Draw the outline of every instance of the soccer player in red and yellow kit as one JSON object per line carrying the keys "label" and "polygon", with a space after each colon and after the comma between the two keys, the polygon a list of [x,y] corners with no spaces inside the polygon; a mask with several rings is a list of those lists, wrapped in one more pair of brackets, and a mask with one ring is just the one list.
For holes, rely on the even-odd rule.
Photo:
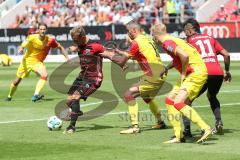
{"label": "soccer player in red and yellow kit", "polygon": [[[219,44],[219,42],[212,37],[205,34],[201,34],[200,30],[200,26],[198,22],[194,19],[189,19],[183,24],[185,34],[186,34],[187,38],[187,42],[189,43],[196,48],[201,55],[206,65],[208,72],[208,79],[207,81],[201,90],[199,95],[203,93],[207,90],[208,90],[207,95],[212,111],[214,114],[216,122],[215,123],[216,128],[218,133],[223,134],[223,124],[221,119],[220,104],[217,98],[217,95],[219,91],[223,81],[224,80],[230,83],[231,79],[231,75],[229,71],[230,63],[230,56],[228,52]],[[225,74],[223,71],[218,61],[217,56],[218,54],[222,55],[224,59],[225,69]],[[188,123],[185,119],[184,123],[185,127],[185,131],[188,126],[190,131],[190,123]]]}
{"label": "soccer player in red and yellow kit", "polygon": [[180,113],[182,114],[198,125],[204,132],[203,136],[196,142],[202,142],[208,138],[212,134],[212,130],[209,125],[206,124],[194,109],[187,105],[198,95],[198,94],[202,87],[205,83],[207,79],[207,70],[205,65],[198,51],[183,40],[174,37],[167,34],[166,30],[166,26],[163,24],[157,24],[152,27],[151,32],[152,30],[153,37],[156,43],[162,44],[162,48],[173,58],[172,65],[180,72],[181,76],[180,80],[176,84],[166,98],[165,102],[168,109],[169,120],[173,127],[176,138],[164,143],[179,143],[183,137],[183,133],[181,125],[180,117]]}
{"label": "soccer player in red and yellow kit", "polygon": [[16,90],[19,84],[24,77],[28,76],[31,71],[35,72],[36,73],[40,76],[40,79],[37,84],[36,87],[34,95],[32,98],[33,103],[34,102],[41,99],[44,95],[40,95],[40,91],[44,86],[46,82],[47,78],[47,71],[45,66],[43,62],[48,54],[49,50],[52,48],[56,48],[60,50],[67,60],[69,60],[68,56],[64,48],[52,37],[48,35],[46,35],[47,29],[47,25],[43,23],[38,26],[39,33],[30,35],[27,38],[21,45],[18,52],[22,54],[24,47],[26,50],[23,59],[17,71],[16,78],[12,83],[10,87],[10,89],[7,99],[6,97],[6,101],[11,101],[12,97]]}
{"label": "soccer player in red and yellow kit", "polygon": [[132,125],[129,129],[124,130],[119,133],[124,134],[128,134],[139,133],[140,131],[138,119],[138,104],[135,98],[141,96],[145,102],[148,104],[151,111],[157,119],[157,124],[152,128],[158,129],[162,129],[166,127],[164,122],[161,118],[161,115],[157,104],[154,100],[154,98],[158,92],[165,81],[165,77],[160,78],[160,74],[163,70],[163,64],[154,43],[152,39],[142,33],[140,25],[134,21],[130,21],[126,26],[128,33],[129,38],[132,40],[130,50],[127,52],[116,50],[114,51],[122,56],[118,58],[117,56],[113,57],[118,62],[123,65],[127,62],[128,59],[133,59],[137,61],[144,74],[141,78],[139,83],[132,85],[124,94],[124,99],[128,106],[129,111]]}

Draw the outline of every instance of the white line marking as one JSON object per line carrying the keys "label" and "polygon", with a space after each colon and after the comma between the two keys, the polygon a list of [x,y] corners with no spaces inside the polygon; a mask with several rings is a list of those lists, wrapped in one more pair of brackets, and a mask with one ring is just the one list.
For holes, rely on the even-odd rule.
{"label": "white line marking", "polygon": [[[0,124],[8,124],[13,123],[28,122],[41,121],[49,119],[47,118],[42,118],[38,119],[31,119],[21,120],[5,121],[0,122]],[[100,104],[103,102],[101,101],[97,101],[99,102],[94,102],[81,105],[81,107],[85,107],[95,105]],[[240,92],[240,90],[228,90],[224,91],[220,91],[220,93],[227,93]],[[225,104],[221,104],[221,106],[229,106],[236,105],[240,104],[240,103],[227,103]],[[109,115],[113,115],[120,114],[128,113],[126,112],[112,112],[114,113],[109,113],[103,116]],[[105,101],[105,103],[116,102],[116,101],[121,102],[124,100],[120,98],[117,99],[119,100],[113,100]],[[209,105],[203,105],[201,106],[194,106],[194,108],[209,107]],[[167,96],[166,95],[167,94],[156,96],[158,98],[163,96]],[[142,112],[149,112],[149,110],[142,110],[144,111],[139,111]],[[140,99],[142,98],[138,98],[136,99]],[[162,109],[165,110],[167,109]]]}
{"label": "white line marking", "polygon": [[7,124],[14,123],[25,122],[29,122],[40,121],[47,120],[47,118],[43,118],[39,119],[32,119],[20,120],[10,121],[6,121],[0,122],[0,124]]}
{"label": "white line marking", "polygon": [[240,90],[227,90],[225,91],[219,91],[219,93],[229,93],[236,92],[240,92]]}
{"label": "white line marking", "polygon": [[[102,103],[102,101],[97,101],[99,102],[94,102],[81,105],[81,107],[85,107],[98,104]],[[219,91],[219,93],[229,93],[240,92],[240,90],[228,90],[224,91]],[[117,102],[121,102],[124,100],[120,98],[117,99],[119,100],[113,100],[105,101],[105,103],[114,102],[119,101]],[[161,96],[165,96],[168,94],[166,94],[162,95],[156,96],[156,98],[163,97]],[[137,99],[141,99],[139,96]]]}
{"label": "white line marking", "polygon": [[[221,104],[221,106],[230,106],[234,107],[234,105],[240,105],[240,101],[239,103],[231,103]],[[105,114],[108,115],[113,115],[120,114],[129,113],[125,111],[126,112],[122,111],[124,112],[116,112]],[[197,106],[193,106],[193,108],[206,108],[211,106],[209,105],[201,105]],[[141,112],[150,112],[150,110],[141,110],[143,111],[138,111]],[[161,112],[163,110],[167,110],[166,107],[165,109],[161,109]]]}
{"label": "white line marking", "polygon": [[[49,119],[47,118],[41,118],[39,119],[30,119],[22,120],[8,121],[4,121],[0,122],[0,124],[9,124],[13,123],[28,122],[43,121]],[[234,105],[240,105],[240,101],[239,103],[229,103],[221,104],[221,106],[228,106],[237,107]],[[129,112],[124,111],[126,112],[122,111],[124,112],[117,112],[109,113],[103,116],[111,115],[124,114]],[[208,105],[201,105],[197,106],[194,106],[194,108],[206,108],[210,106]],[[149,112],[149,110],[141,110],[143,111],[138,111],[141,112]],[[99,103],[91,103],[92,105],[97,104]],[[162,109],[165,110],[167,109]],[[89,105],[88,103],[87,105]]]}

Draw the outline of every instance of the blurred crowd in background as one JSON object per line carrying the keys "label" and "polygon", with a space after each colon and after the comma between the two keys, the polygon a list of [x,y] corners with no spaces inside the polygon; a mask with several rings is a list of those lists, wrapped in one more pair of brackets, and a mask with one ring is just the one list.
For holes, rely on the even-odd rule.
{"label": "blurred crowd in background", "polygon": [[195,15],[195,11],[199,6],[200,4],[195,2],[195,0],[37,0],[36,3],[37,5],[33,7],[26,6],[23,16],[17,16],[14,24],[11,25],[10,28],[24,28],[35,27],[39,22],[43,22],[52,27],[63,27],[67,26],[72,27],[79,25],[95,26],[98,25],[121,24],[130,20],[130,19],[134,19],[138,21],[142,25],[148,24],[152,24],[160,21],[166,24],[171,23],[179,23],[185,20],[183,18],[194,17]]}
{"label": "blurred crowd in background", "polygon": [[[123,24],[131,19],[136,19],[141,25],[153,24],[158,22],[162,22],[166,24],[173,23],[182,23],[187,19],[191,17],[195,17],[196,10],[208,0],[36,0],[36,5],[32,7],[26,6],[24,10],[22,15],[17,15],[14,23],[9,26],[9,28],[33,28],[37,26],[40,22],[44,22],[50,27],[73,27],[78,25],[89,26],[103,25],[116,24]],[[229,13],[223,5],[221,5],[219,11],[212,20],[218,22],[223,22],[227,21]],[[237,3],[240,2],[237,0],[233,0]],[[2,12],[2,16],[7,10]],[[5,0],[0,0],[1,2]]]}

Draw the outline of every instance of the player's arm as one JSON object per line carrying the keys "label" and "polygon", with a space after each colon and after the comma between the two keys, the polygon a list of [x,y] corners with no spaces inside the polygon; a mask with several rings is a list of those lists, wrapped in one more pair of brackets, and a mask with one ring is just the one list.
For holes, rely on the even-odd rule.
{"label": "player's arm", "polygon": [[27,40],[24,40],[21,44],[18,49],[18,54],[22,54],[25,47],[26,48],[30,43],[32,38],[30,37],[32,36],[29,36],[25,39]]}
{"label": "player's arm", "polygon": [[59,49],[61,53],[62,55],[63,53],[64,58],[65,56],[66,61],[70,62],[71,61],[64,47],[60,44],[59,43],[57,49]]}
{"label": "player's arm", "polygon": [[164,70],[160,73],[160,77],[163,78],[163,76],[168,74],[168,70],[172,69],[174,67],[173,62],[172,60],[166,67],[164,64],[163,68],[164,66]]}
{"label": "player's arm", "polygon": [[118,53],[113,56],[113,61],[114,61],[122,65],[123,67],[125,65],[127,61],[131,58],[131,56],[128,52],[119,50],[120,49],[116,49],[115,52],[116,53]]}
{"label": "player's arm", "polygon": [[119,65],[121,68],[125,69],[127,67],[126,64],[127,60],[131,57],[127,56],[127,53],[122,54],[121,55],[122,51],[116,50],[115,51],[105,50],[104,52],[100,53],[101,56],[105,58],[109,59],[113,62]]}
{"label": "player's arm", "polygon": [[132,41],[131,44],[129,51],[122,51],[118,49],[115,49],[114,51],[115,55],[114,53],[112,57],[111,56],[112,61],[118,64],[124,69],[128,68],[127,67],[126,63],[130,58],[134,58],[134,57],[138,56],[139,52],[140,52],[139,49],[138,43],[136,41]]}
{"label": "player's arm", "polygon": [[224,81],[230,82],[231,80],[231,74],[229,70],[230,68],[230,54],[224,49],[219,52],[223,57],[224,59],[225,70]]}
{"label": "player's arm", "polygon": [[126,63],[128,60],[129,59],[135,56],[139,53],[139,48],[137,42],[133,41],[132,40],[131,46],[128,52],[119,50],[120,49],[114,49],[114,51],[108,50],[104,53],[108,53],[105,55],[109,56],[109,59],[115,63],[116,63],[124,69],[126,69]]}
{"label": "player's arm", "polygon": [[[104,47],[103,45],[96,43],[92,45],[95,55],[96,54],[100,55],[101,57],[109,59],[120,66],[120,67],[124,69],[126,68],[124,64],[117,60],[116,57],[117,53],[115,53],[113,49],[109,49]],[[75,51],[79,49],[73,46],[70,47],[72,48],[68,48],[73,51]]]}
{"label": "player's arm", "polygon": [[68,55],[64,47],[53,38],[50,38],[49,42],[48,43],[49,46],[53,48],[56,48],[60,50],[61,53],[61,55],[62,53],[65,58],[67,62],[72,63],[68,56]]}
{"label": "player's arm", "polygon": [[182,66],[181,81],[182,83],[184,79],[185,79],[188,65],[189,65],[189,57],[187,53],[179,46],[177,46],[175,50],[176,55],[178,56],[181,62]]}
{"label": "player's arm", "polygon": [[75,52],[75,53],[79,51],[79,50],[78,46],[74,44],[75,45],[71,45],[69,48],[69,49],[71,52]]}
{"label": "player's arm", "polygon": [[231,80],[231,73],[229,72],[230,66],[230,54],[223,48],[219,42],[214,39],[214,46],[217,52],[217,53],[222,55],[224,59],[225,69],[224,81],[230,82]]}

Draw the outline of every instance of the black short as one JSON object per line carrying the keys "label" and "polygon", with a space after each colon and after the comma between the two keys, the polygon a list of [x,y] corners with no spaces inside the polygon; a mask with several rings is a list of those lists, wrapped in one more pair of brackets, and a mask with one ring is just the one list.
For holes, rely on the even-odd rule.
{"label": "black short", "polygon": [[77,92],[77,94],[80,94],[81,95],[81,99],[85,99],[99,88],[101,85],[102,80],[98,81],[91,79],[83,78],[80,76],[78,77],[77,77],[70,88],[68,92],[69,95],[72,95]]}
{"label": "black short", "polygon": [[208,75],[208,79],[206,83],[205,83],[198,96],[199,96],[205,92],[207,90],[209,91],[207,92],[211,95],[217,95],[220,89],[223,82],[224,76],[222,75]]}

